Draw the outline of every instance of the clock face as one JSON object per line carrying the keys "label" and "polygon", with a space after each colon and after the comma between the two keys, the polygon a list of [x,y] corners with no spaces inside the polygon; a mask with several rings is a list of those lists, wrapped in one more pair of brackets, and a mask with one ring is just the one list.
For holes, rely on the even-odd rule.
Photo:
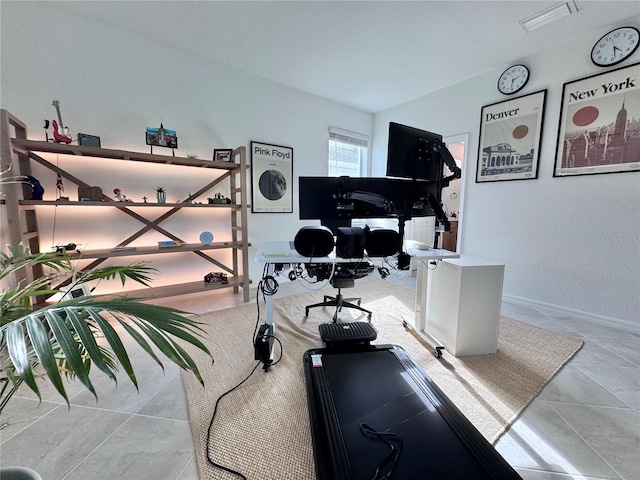
{"label": "clock face", "polygon": [[503,72],[499,78],[498,83],[498,90],[502,93],[508,95],[513,94],[521,90],[527,84],[529,77],[529,71],[527,67],[523,65],[513,65]]}
{"label": "clock face", "polygon": [[591,60],[595,65],[606,67],[618,64],[634,53],[638,47],[640,35],[638,29],[631,27],[621,27],[611,31],[598,40],[592,49],[591,54]]}

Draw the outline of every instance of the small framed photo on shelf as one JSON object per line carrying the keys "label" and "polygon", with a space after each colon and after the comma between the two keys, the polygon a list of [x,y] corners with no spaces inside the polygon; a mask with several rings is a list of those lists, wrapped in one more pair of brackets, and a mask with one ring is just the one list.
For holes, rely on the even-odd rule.
{"label": "small framed photo on shelf", "polygon": [[232,160],[232,156],[233,150],[231,149],[214,149],[213,155],[213,159],[214,161],[218,161],[231,162]]}

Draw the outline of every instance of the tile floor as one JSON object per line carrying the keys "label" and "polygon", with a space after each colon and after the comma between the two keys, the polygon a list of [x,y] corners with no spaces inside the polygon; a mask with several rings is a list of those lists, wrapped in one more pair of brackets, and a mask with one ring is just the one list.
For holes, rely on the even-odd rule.
{"label": "tile floor", "polygon": [[[99,404],[82,386],[71,384],[71,409],[48,389],[41,404],[26,390],[12,400],[0,419],[3,427],[0,431],[0,466],[17,465],[30,467],[40,472],[45,480],[72,479],[95,480],[110,479],[189,480],[198,478],[180,373],[177,367],[166,365],[165,373],[143,353],[133,351],[134,366],[140,381],[139,393],[125,378],[120,378],[117,389],[110,380],[96,374],[95,382],[99,397]],[[513,318],[582,338],[586,345],[546,387],[498,442],[496,448],[525,480],[609,479],[640,480],[640,335],[601,326],[585,320],[503,301],[502,313]],[[241,296],[222,291],[214,294],[167,299],[161,303],[196,312],[202,312],[231,307],[241,302]],[[294,284],[282,284],[279,295],[298,293],[301,289]],[[413,288],[415,279],[408,277],[402,279],[392,279]]]}

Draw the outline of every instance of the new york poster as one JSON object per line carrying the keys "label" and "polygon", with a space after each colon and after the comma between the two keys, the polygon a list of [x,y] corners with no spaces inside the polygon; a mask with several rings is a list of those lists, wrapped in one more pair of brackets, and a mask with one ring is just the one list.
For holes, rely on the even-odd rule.
{"label": "new york poster", "polygon": [[567,83],[563,87],[562,111],[557,142],[554,176],[571,176],[589,174],[615,173],[640,170],[640,63]]}

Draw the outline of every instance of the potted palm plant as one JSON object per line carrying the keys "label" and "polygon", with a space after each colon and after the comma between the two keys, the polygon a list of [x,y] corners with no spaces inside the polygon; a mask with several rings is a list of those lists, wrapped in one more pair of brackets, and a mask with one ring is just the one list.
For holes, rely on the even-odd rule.
{"label": "potted palm plant", "polygon": [[[115,381],[116,370],[121,367],[137,388],[136,376],[118,330],[126,332],[162,367],[162,363],[155,350],[161,352],[168,360],[193,373],[203,383],[198,367],[180,344],[185,342],[210,355],[209,350],[199,339],[203,331],[196,322],[184,316],[185,312],[171,308],[142,303],[138,300],[125,297],[86,296],[68,299],[64,296],[56,303],[34,307],[34,298],[63,292],[49,287],[50,280],[47,275],[29,282],[24,280],[7,287],[0,293],[0,414],[17,390],[26,386],[40,397],[38,383],[46,378],[70,405],[62,376],[74,376],[98,398],[89,376],[90,370],[94,366]],[[21,244],[7,247],[7,252],[0,252],[0,281],[5,280],[21,270],[40,264],[55,272],[71,274],[71,288],[94,280],[118,278],[124,284],[126,280],[133,280],[147,286],[155,269],[142,264],[123,266],[112,266],[79,272],[65,251],[33,254]]]}

